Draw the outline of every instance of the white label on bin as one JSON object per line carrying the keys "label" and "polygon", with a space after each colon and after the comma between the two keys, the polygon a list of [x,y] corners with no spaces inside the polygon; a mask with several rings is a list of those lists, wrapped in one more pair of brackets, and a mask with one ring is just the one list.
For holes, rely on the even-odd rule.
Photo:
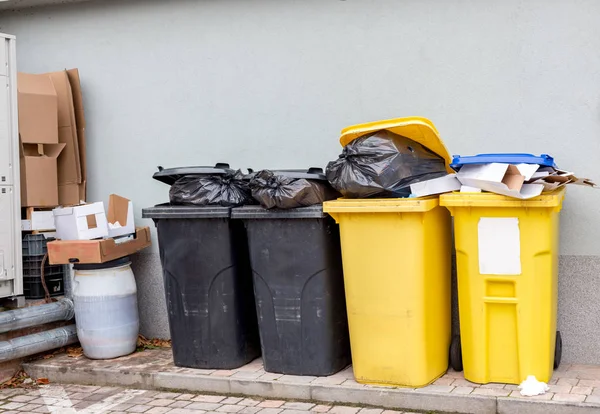
{"label": "white label on bin", "polygon": [[519,222],[518,218],[487,218],[483,217],[479,219],[478,230],[479,270],[480,274],[497,275],[521,275],[520,239]]}

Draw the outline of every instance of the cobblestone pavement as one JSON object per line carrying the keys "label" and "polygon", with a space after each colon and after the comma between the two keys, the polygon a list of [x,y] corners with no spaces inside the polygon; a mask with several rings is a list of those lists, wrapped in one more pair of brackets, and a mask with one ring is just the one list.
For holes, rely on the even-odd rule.
{"label": "cobblestone pavement", "polygon": [[135,413],[158,414],[189,414],[212,413],[268,414],[326,413],[345,414],[378,414],[407,413],[407,412],[370,408],[364,408],[340,405],[329,405],[278,400],[184,393],[161,392],[109,387],[52,384],[40,387],[34,390],[20,389],[8,389],[0,390],[0,413],[7,414],[38,413],[83,414],[102,414],[106,413],[117,414]]}

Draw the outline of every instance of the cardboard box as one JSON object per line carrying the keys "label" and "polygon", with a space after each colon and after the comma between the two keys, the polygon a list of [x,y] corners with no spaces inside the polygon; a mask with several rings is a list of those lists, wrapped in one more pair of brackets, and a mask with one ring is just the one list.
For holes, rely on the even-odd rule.
{"label": "cardboard box", "polygon": [[48,250],[49,260],[51,264],[87,263],[91,264],[103,263],[131,255],[151,245],[151,237],[149,227],[136,228],[135,236],[130,240],[119,244],[115,239],[93,240],[74,241],[60,240],[53,241],[48,243]]}
{"label": "cardboard box", "polygon": [[[78,201],[74,204],[79,204],[79,201],[87,201],[87,171],[86,148],[86,137],[85,133],[86,125],[84,113],[83,101],[80,78],[78,69],[68,69],[67,73],[72,92],[77,132],[77,139],[79,148],[79,152],[81,173],[81,182],[77,184],[79,196]],[[68,205],[68,202],[72,201],[74,197],[66,199],[70,190],[65,188],[61,190],[59,183],[59,199],[62,205]],[[73,185],[64,185],[66,187]]]}
{"label": "cardboard box", "polygon": [[108,233],[109,237],[117,237],[135,233],[134,215],[132,202],[129,199],[113,194],[109,198],[109,204],[107,216],[108,224]]}
{"label": "cardboard box", "polygon": [[[491,163],[487,164],[465,165],[461,168],[457,176],[460,182],[466,186],[478,188],[487,191],[520,199],[528,199],[540,195],[545,187],[540,184],[524,184],[525,178],[517,166],[508,164],[498,163]],[[536,172],[531,167],[526,173],[531,175]]]}
{"label": "cardboard box", "polygon": [[103,202],[94,203],[73,207],[56,208],[53,211],[56,229],[58,238],[62,240],[89,240],[106,237],[108,236],[108,225]]}
{"label": "cardboard box", "polygon": [[57,94],[52,81],[48,76],[18,73],[17,78],[18,106],[18,119],[20,139],[22,143],[43,144],[54,144],[59,143],[58,134],[58,101]]}
{"label": "cardboard box", "polygon": [[82,182],[79,148],[76,126],[75,111],[73,96],[67,72],[66,70],[46,74],[51,80],[57,95],[58,133],[58,141],[65,144],[65,148],[58,160],[58,181],[59,185],[70,184],[78,184]]}
{"label": "cardboard box", "polygon": [[28,212],[28,219],[20,221],[22,224],[21,229],[24,231],[54,231],[55,227],[53,211],[49,210],[44,211],[34,211]]}
{"label": "cardboard box", "polygon": [[55,207],[58,203],[57,159],[64,147],[64,144],[21,144],[20,170],[21,184],[21,207]]}

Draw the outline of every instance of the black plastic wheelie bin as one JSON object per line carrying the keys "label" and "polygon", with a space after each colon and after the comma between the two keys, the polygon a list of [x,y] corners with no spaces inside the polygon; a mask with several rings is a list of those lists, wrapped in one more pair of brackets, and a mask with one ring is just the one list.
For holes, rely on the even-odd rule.
{"label": "black plastic wheelie bin", "polygon": [[[322,204],[290,209],[268,209],[258,206],[237,207],[232,210],[232,221],[244,222],[247,232],[264,366],[266,371],[286,374],[323,376],[330,375],[344,368],[351,363],[339,234],[338,226],[333,219],[322,211]],[[325,177],[321,172],[289,171],[274,171],[287,176],[324,181]]]}
{"label": "black plastic wheelie bin", "polygon": [[[157,227],[160,257],[163,270],[165,290],[175,366],[210,369],[230,369],[242,366],[260,355],[260,350],[251,274],[245,228],[241,222],[230,220],[231,208],[215,206],[174,206],[167,203],[143,210],[142,217],[153,219]],[[218,165],[214,167],[196,167],[181,169],[160,170],[154,178],[171,185],[182,175],[218,174],[229,170],[227,165]]]}

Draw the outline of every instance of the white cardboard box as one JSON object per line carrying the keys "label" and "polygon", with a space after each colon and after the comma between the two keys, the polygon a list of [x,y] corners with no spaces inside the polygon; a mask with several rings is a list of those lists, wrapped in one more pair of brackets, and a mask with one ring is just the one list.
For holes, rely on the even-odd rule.
{"label": "white cardboard box", "polygon": [[133,234],[136,232],[134,221],[134,217],[133,204],[129,199],[113,194],[109,198],[109,204],[107,217],[108,223],[108,235],[113,238],[116,237]]}
{"label": "white cardboard box", "polygon": [[420,197],[438,194],[459,190],[461,188],[461,184],[457,179],[455,174],[450,174],[445,176],[429,180],[424,181],[410,185],[411,194],[416,197]]}
{"label": "white cardboard box", "polygon": [[[466,186],[478,188],[487,191],[520,199],[528,199],[540,195],[545,187],[540,184],[524,184],[525,177],[517,166],[508,164],[496,163],[472,165],[466,165],[462,167],[457,175],[460,182]],[[525,173],[531,176],[535,171],[530,170]]]}
{"label": "white cardboard box", "polygon": [[53,210],[54,217],[58,239],[65,240],[89,240],[108,237],[108,225],[103,202],[97,202],[73,207],[57,208]]}

